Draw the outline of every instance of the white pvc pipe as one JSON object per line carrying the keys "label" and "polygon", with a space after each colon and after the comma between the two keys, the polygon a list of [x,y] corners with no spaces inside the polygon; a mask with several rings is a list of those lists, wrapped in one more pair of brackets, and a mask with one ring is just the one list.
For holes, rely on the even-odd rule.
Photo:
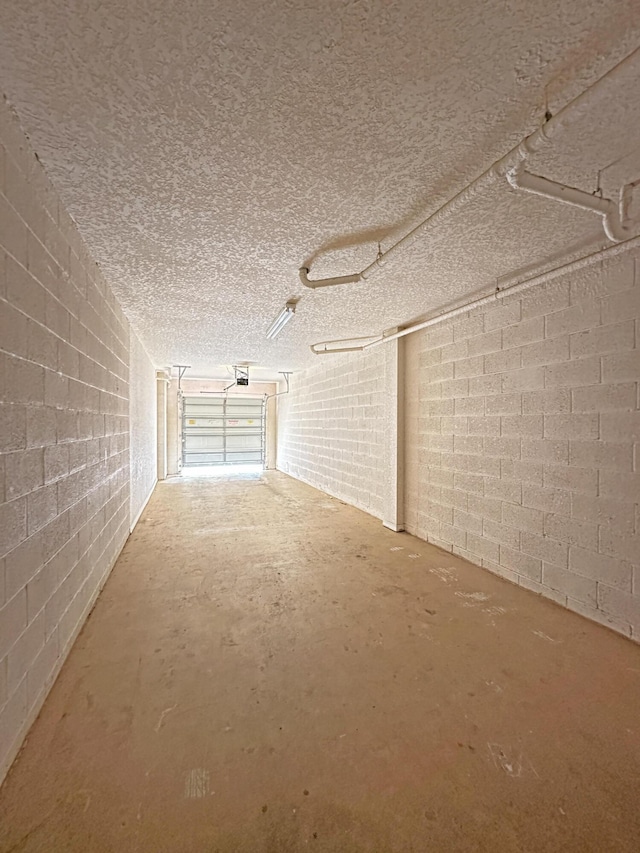
{"label": "white pvc pipe", "polygon": [[[372,343],[372,338],[382,338],[382,335],[370,335],[366,336],[343,339],[323,341],[315,343],[310,346],[311,351],[317,355],[328,354],[336,352],[349,352],[362,351],[368,344],[341,347],[337,348],[327,348],[334,344],[350,344],[357,341],[367,341]],[[323,347],[323,349],[316,349],[316,347]]]}
{"label": "white pvc pipe", "polygon": [[555,200],[584,209],[591,210],[604,216],[610,213],[615,204],[610,200],[597,197],[578,189],[564,185],[540,176],[527,172],[521,166],[508,171],[506,176],[509,183],[514,188]]}
{"label": "white pvc pipe", "polygon": [[412,326],[400,330],[390,335],[382,337],[364,346],[365,349],[371,347],[393,340],[424,329],[440,323],[459,315],[489,303],[494,303],[499,297],[499,292],[496,292],[472,301],[463,305],[442,313]]}
{"label": "white pvc pipe", "polygon": [[528,289],[536,285],[541,285],[563,274],[577,271],[606,257],[612,256],[628,249],[640,247],[640,236],[625,243],[619,243],[580,259],[544,272],[512,285],[505,285],[500,289],[437,315],[388,335],[371,336],[375,340],[357,347],[336,347],[332,349],[317,350],[313,347],[329,344],[349,343],[352,339],[334,340],[311,345],[311,350],[317,355],[365,350],[431,327],[483,306],[496,303],[499,299]]}
{"label": "white pvc pipe", "polygon": [[313,281],[308,278],[309,269],[305,267],[299,268],[299,276],[303,285],[312,289],[350,283],[355,283],[361,280],[362,277],[360,273],[324,279]]}
{"label": "white pvc pipe", "polygon": [[[510,151],[457,193],[436,211],[424,220],[384,252],[379,253],[377,258],[360,272],[345,276],[315,280],[308,279],[309,268],[304,267],[299,270],[301,282],[307,287],[315,288],[355,282],[366,279],[402,248],[426,231],[434,227],[463,207],[471,200],[521,164],[528,156],[537,152],[547,145],[553,136],[565,123],[569,115],[582,107],[593,89],[625,69],[640,53],[640,47],[633,51],[575,98],[569,102],[539,128],[524,139]],[[620,216],[617,211],[605,217],[605,230],[610,240],[627,240],[631,235],[622,229]]]}
{"label": "white pvc pipe", "polygon": [[512,285],[507,285],[491,294],[477,299],[387,336],[383,336],[369,344],[363,345],[365,349],[408,335],[443,322],[456,316],[470,311],[487,304],[494,303],[500,299],[529,289],[535,286],[544,284],[562,275],[573,273],[604,259],[612,257],[629,250],[640,248],[640,235],[630,239],[613,245],[576,260],[536,275]]}
{"label": "white pvc pipe", "polygon": [[603,216],[603,227],[608,238],[613,242],[623,242],[633,236],[633,232],[623,224],[624,190],[618,204],[609,199],[603,199],[580,190],[525,171],[523,167],[524,161],[508,171],[506,176],[509,183],[513,188],[534,194],[584,209],[593,211]]}
{"label": "white pvc pipe", "polygon": [[614,242],[623,242],[630,239],[633,235],[633,230],[623,224],[625,211],[624,209],[629,187],[623,187],[620,192],[620,198],[618,206],[613,203],[612,211],[606,215],[603,220],[603,226],[608,239]]}
{"label": "white pvc pipe", "polygon": [[[336,353],[357,352],[363,351],[368,345],[362,345],[346,347],[328,348],[317,350],[313,348],[316,345],[311,345],[311,349],[314,354],[320,355]],[[338,341],[326,342],[329,343],[341,343]]]}

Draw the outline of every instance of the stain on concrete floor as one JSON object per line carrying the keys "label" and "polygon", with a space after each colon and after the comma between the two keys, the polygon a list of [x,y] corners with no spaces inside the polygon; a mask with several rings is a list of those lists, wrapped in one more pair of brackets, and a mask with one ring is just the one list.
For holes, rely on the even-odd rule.
{"label": "stain on concrete floor", "polygon": [[442,851],[598,851],[640,850],[640,648],[629,641],[410,536],[389,532],[375,519],[282,474],[270,472],[257,479],[175,480],[160,484],[105,587],[0,794],[0,851],[147,851],[245,853],[366,853]]}

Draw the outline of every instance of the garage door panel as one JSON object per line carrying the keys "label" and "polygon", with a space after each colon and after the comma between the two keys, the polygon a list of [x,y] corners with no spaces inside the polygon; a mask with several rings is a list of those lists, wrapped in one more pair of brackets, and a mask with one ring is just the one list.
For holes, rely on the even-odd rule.
{"label": "garage door panel", "polygon": [[223,452],[224,450],[224,438],[222,435],[218,436],[214,436],[194,435],[189,442],[189,449],[195,451],[206,452],[207,450]]}
{"label": "garage door panel", "polygon": [[216,453],[208,451],[203,453],[193,452],[185,452],[183,466],[197,465],[198,466],[214,464],[225,464],[225,458],[224,453]]}
{"label": "garage door panel", "polygon": [[231,464],[255,462],[256,463],[262,462],[260,451],[253,452],[231,451],[227,451],[226,458],[226,464]]}
{"label": "garage door panel", "polygon": [[188,425],[195,430],[203,431],[204,432],[210,430],[222,430],[224,426],[224,420],[221,418],[213,418],[201,416],[195,416],[189,418]]}
{"label": "garage door panel", "polygon": [[264,433],[265,427],[263,398],[237,398],[207,399],[192,397],[183,397],[183,465],[227,464],[241,462],[264,462]]}
{"label": "garage door panel", "polygon": [[261,449],[257,447],[256,435],[239,435],[229,434],[227,437],[227,448],[231,451],[245,450],[246,451],[254,451]]}

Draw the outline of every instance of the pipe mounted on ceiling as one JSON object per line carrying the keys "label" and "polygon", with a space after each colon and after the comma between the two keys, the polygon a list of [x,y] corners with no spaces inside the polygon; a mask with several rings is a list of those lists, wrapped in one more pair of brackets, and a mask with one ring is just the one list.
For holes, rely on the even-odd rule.
{"label": "pipe mounted on ceiling", "polygon": [[620,197],[617,203],[610,199],[602,198],[583,191],[528,172],[524,169],[525,161],[521,161],[517,166],[509,170],[506,175],[508,182],[513,188],[554,200],[583,209],[594,211],[603,217],[603,228],[608,239],[614,243],[623,242],[634,235],[631,229],[624,224],[626,206],[628,199],[629,187],[623,187],[620,192]]}
{"label": "pipe mounted on ceiling", "polygon": [[[368,336],[345,339],[323,341],[312,344],[310,348],[313,353],[317,355],[330,354],[336,352],[352,352],[361,351],[370,345],[377,341],[382,342],[383,335],[370,335]],[[341,344],[345,345],[338,348],[333,347],[334,344]],[[367,343],[359,344],[358,341],[366,341]]]}
{"label": "pipe mounted on ceiling", "polygon": [[309,268],[303,267],[299,269],[299,276],[303,285],[309,288],[313,289],[351,283],[356,283],[362,279],[362,275],[359,273],[313,281],[308,278]]}
{"label": "pipe mounted on ceiling", "polygon": [[[523,164],[527,158],[543,149],[567,120],[568,116],[583,107],[592,89],[626,69],[640,53],[639,47],[574,99],[570,101],[535,131],[526,137],[516,146],[385,251],[380,251],[375,260],[361,271],[350,275],[313,280],[308,277],[310,271],[308,267],[303,267],[298,271],[303,286],[314,289],[357,282],[367,279],[404,247],[448,218],[474,198],[498,182],[507,178],[512,186],[593,210],[601,214],[607,237],[614,242],[626,240],[633,236],[623,224],[624,193],[619,207],[609,200],[597,198],[574,188],[567,187],[523,171]],[[586,199],[592,199],[593,203],[587,207]]]}
{"label": "pipe mounted on ceiling", "polygon": [[[367,338],[352,338],[321,342],[311,345],[310,350],[318,355],[333,353],[360,351],[383,344],[439,324],[460,315],[465,314],[484,305],[493,304],[499,300],[527,290],[535,286],[543,285],[562,275],[567,275],[585,268],[593,264],[633,249],[640,249],[640,235],[628,240],[612,245],[583,257],[533,275],[527,279],[504,286],[488,294],[390,334],[371,335]],[[370,340],[358,346],[352,346],[353,342],[359,340]],[[337,344],[347,344],[347,346],[338,346],[328,347]],[[320,350],[314,347],[326,347]]]}

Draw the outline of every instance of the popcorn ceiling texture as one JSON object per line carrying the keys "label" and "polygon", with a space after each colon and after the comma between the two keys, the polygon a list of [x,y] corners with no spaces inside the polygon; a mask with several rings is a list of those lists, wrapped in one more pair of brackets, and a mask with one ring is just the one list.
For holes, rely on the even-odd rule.
{"label": "popcorn ceiling texture", "polygon": [[[15,755],[128,535],[130,523],[129,412],[129,324],[4,102],[0,98],[0,780]],[[132,428],[140,460],[136,472],[148,487],[149,448],[141,438],[134,411]],[[134,371],[143,367],[138,356],[133,358]],[[135,375],[135,388],[141,388],[143,375]],[[135,477],[133,492],[139,494]]]}
{"label": "popcorn ceiling texture", "polygon": [[[637,46],[640,24],[638,0],[554,0],[470,3],[466,0],[330,0],[324,2],[273,0],[257,3],[152,0],[68,2],[5,0],[0,7],[0,76],[52,180],[156,364],[190,363],[203,376],[212,366],[247,359],[275,369],[303,368],[313,362],[307,346],[316,339],[378,332],[494,282],[496,277],[565,251],[573,242],[602,241],[598,217],[498,187],[429,238],[416,244],[368,283],[319,292],[304,291],[296,274],[300,264],[311,263],[313,277],[351,272],[374,259],[379,241],[386,247],[539,124],[547,106],[553,111]],[[638,165],[623,160],[636,145],[638,81],[611,97],[608,91],[594,99],[591,127],[557,139],[548,166],[550,176],[595,191],[599,171],[615,185]],[[265,331],[287,298],[303,296],[295,318],[274,342],[265,341]]]}
{"label": "popcorn ceiling texture", "polygon": [[492,306],[472,312],[406,338],[406,530],[640,641],[640,351],[640,260],[631,252]]}
{"label": "popcorn ceiling texture", "polygon": [[384,404],[385,352],[380,346],[368,352],[349,357],[328,357],[319,365],[293,377],[290,393],[278,398],[278,438],[277,467],[286,473],[368,512],[379,518],[383,517],[385,435]]}

